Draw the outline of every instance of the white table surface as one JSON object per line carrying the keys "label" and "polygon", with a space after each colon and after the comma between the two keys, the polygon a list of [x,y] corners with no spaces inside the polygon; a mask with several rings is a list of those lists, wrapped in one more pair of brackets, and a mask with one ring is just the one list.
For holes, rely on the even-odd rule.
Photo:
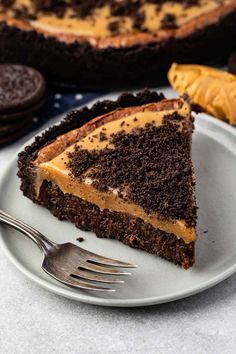
{"label": "white table surface", "polygon": [[[167,304],[142,308],[105,308],[71,301],[48,292],[24,277],[0,252],[0,354],[31,354],[63,353],[100,354],[118,353],[127,354],[133,353],[156,354],[190,354],[219,354],[236,353],[236,274],[232,277],[213,288],[195,296]],[[0,174],[9,159],[15,154],[21,145],[31,137],[27,136],[9,147],[0,150]],[[50,120],[48,125],[54,121]]]}

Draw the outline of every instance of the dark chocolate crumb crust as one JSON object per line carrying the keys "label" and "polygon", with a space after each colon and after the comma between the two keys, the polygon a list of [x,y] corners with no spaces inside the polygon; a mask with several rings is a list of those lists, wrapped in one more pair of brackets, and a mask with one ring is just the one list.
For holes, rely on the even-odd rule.
{"label": "dark chocolate crumb crust", "polygon": [[[102,150],[85,150],[76,145],[73,152],[68,154],[70,159],[67,165],[75,178],[83,181],[87,177],[93,179],[93,186],[97,189],[103,192],[109,192],[109,188],[118,189],[120,198],[141,206],[147,214],[156,213],[164,219],[181,219],[186,220],[186,225],[194,227],[196,224],[196,207],[193,201],[193,192],[195,184],[192,177],[193,173],[191,158],[191,136],[192,132],[187,129],[183,131],[179,131],[179,125],[175,124],[174,120],[179,120],[184,122],[185,118],[180,116],[176,113],[165,117],[165,124],[159,127],[152,124],[146,124],[144,128],[133,129],[131,133],[127,134],[124,130],[116,134],[112,135],[109,142],[114,146],[114,149],[106,148]],[[90,172],[86,172],[89,168]]]}
{"label": "dark chocolate crumb crust", "polygon": [[40,192],[40,198],[44,206],[50,210],[52,214],[61,220],[69,220],[75,224],[78,228],[95,232],[98,237],[105,238],[111,238],[116,239],[131,247],[141,249],[161,257],[176,264],[182,266],[185,270],[193,265],[195,259],[194,250],[194,242],[187,244],[181,239],[177,239],[175,235],[158,230],[154,228],[149,224],[138,218],[133,217],[127,214],[122,214],[106,210],[102,211],[94,205],[74,196],[67,194],[63,194],[57,186],[48,182],[44,182]]}
{"label": "dark chocolate crumb crust", "polygon": [[[81,88],[102,90],[121,87],[132,87],[156,85],[162,81],[166,81],[166,74],[172,62],[201,64],[224,63],[235,47],[236,37],[235,25],[236,21],[236,10],[220,19],[217,23],[212,23],[183,38],[172,38],[160,43],[139,44],[128,48],[115,48],[111,47],[100,49],[93,47],[87,42],[80,43],[76,42],[68,44],[60,41],[53,37],[47,37],[35,31],[23,31],[13,26],[8,26],[5,21],[0,21],[0,62],[20,63],[38,68],[52,80],[61,81],[76,85]],[[168,23],[172,22],[171,27],[174,21],[168,19]]]}

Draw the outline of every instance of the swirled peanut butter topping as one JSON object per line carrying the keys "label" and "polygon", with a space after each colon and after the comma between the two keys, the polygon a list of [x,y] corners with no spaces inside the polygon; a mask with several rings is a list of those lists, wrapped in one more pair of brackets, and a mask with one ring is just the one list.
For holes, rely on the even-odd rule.
{"label": "swirled peanut butter topping", "polygon": [[[185,120],[177,120],[173,119],[173,124],[176,124],[177,130],[182,131],[191,129],[190,124],[190,109],[188,104],[183,99],[163,102],[170,108],[166,110],[158,110],[160,105],[154,103],[145,105],[140,107],[133,107],[112,112],[97,118],[88,125],[86,129],[87,134],[81,133],[81,128],[71,132],[72,136],[77,140],[69,147],[65,147],[63,151],[58,154],[55,150],[58,148],[57,142],[52,143],[43,153],[42,157],[37,159],[34,164],[37,169],[37,194],[40,194],[40,189],[44,180],[51,181],[57,185],[63,192],[71,194],[98,206],[102,210],[107,209],[111,211],[126,213],[140,218],[149,223],[153,226],[169,233],[173,233],[179,238],[183,238],[186,243],[192,242],[197,238],[193,227],[188,226],[184,220],[167,220],[156,213],[148,213],[137,202],[137,204],[125,196],[129,189],[129,184],[125,185],[124,189],[115,188],[108,185],[106,191],[97,187],[95,178],[91,176],[91,167],[86,167],[82,172],[79,178],[75,178],[70,167],[71,163],[72,155],[76,156],[77,152],[84,151],[84,156],[91,154],[93,155],[101,151],[106,150],[106,151],[115,149],[114,144],[111,142],[113,137],[119,134],[128,134],[143,128],[151,126],[156,127],[160,127],[164,124],[166,115],[170,115],[178,113]],[[54,151],[54,156],[49,162],[45,156],[50,156],[50,149]],[[69,137],[67,132],[64,136],[67,142]],[[41,162],[43,157],[46,162]],[[60,140],[62,143],[63,135]]]}
{"label": "swirled peanut butter topping", "polygon": [[168,74],[168,78],[172,86],[176,89],[179,94],[188,93],[194,102],[198,104],[210,114],[220,119],[227,121],[232,125],[236,125],[236,76],[235,76],[224,71],[209,67],[197,65],[179,65],[174,63],[170,69]]}
{"label": "swirled peanut butter topping", "polygon": [[[31,28],[36,29],[47,35],[54,35],[64,41],[87,40],[92,44],[100,47],[130,45],[140,42],[159,40],[165,39],[167,30],[168,36],[172,35],[181,36],[190,31],[192,27],[200,28],[206,21],[214,22],[227,11],[236,6],[233,0],[199,0],[195,2],[187,1],[182,2],[175,0],[160,1],[160,4],[142,0],[136,1],[129,1],[130,11],[125,11],[126,2],[123,0],[124,6],[117,10],[115,6],[121,6],[123,1],[113,0],[112,4],[108,1],[101,2],[102,6],[98,6],[86,11],[78,6],[72,5],[71,1],[65,1],[59,6],[54,5],[51,9],[46,6],[38,6],[39,1],[33,0],[13,0],[11,6],[4,6],[4,1],[0,2],[0,17],[7,19],[15,25],[23,26],[26,22]],[[18,20],[25,21],[17,23]]]}

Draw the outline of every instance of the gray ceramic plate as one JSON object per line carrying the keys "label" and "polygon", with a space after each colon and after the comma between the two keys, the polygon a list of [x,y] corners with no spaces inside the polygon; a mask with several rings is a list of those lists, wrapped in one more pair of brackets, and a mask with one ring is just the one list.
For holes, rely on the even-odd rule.
{"label": "gray ceramic plate", "polygon": [[42,255],[35,245],[22,235],[7,227],[1,226],[0,231],[1,235],[0,240],[1,248],[18,269],[41,286],[55,293],[72,299],[89,303],[110,306],[138,306],[162,303],[186,297],[204,290],[218,283],[236,271],[236,220],[235,216],[236,196],[236,131],[232,127],[206,115],[202,114],[196,118],[196,128],[193,139],[193,158],[197,179],[197,200],[199,208],[198,237],[195,266],[190,270],[186,271],[166,261],[141,251],[135,250],[123,245],[117,241],[97,238],[93,233],[83,232],[77,229],[71,223],[59,221],[45,209],[34,204],[23,196],[19,190],[19,182],[16,176],[16,159],[11,162],[2,177],[0,185],[0,207],[6,211],[29,223],[56,242],[71,241],[75,243],[78,236],[83,236],[86,240],[80,245],[89,250],[103,255],[138,264],[138,268],[133,271],[133,275],[127,279],[126,283],[116,286],[116,293],[106,294],[81,291],[64,286],[52,279],[40,269]]}

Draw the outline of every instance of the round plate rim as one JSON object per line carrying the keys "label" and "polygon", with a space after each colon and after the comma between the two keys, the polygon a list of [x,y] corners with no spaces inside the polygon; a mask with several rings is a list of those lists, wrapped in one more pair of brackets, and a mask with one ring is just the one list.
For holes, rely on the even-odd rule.
{"label": "round plate rim", "polygon": [[[15,267],[30,279],[42,287],[58,295],[74,300],[90,304],[96,305],[116,307],[134,307],[154,305],[165,303],[185,298],[197,294],[210,288],[218,284],[229,277],[236,272],[236,262],[214,277],[199,284],[193,287],[179,291],[168,296],[164,295],[154,297],[137,299],[111,299],[96,297],[90,295],[72,292],[69,287],[68,288],[61,288],[60,283],[56,284],[53,284],[48,281],[43,279],[36,275],[25,266],[23,266],[11,252],[4,240],[2,229],[0,226],[0,247],[9,260],[13,263]],[[224,122],[203,113],[198,116],[197,119],[207,123],[213,124],[217,128],[223,133],[227,132],[236,139],[236,129]],[[17,156],[14,156],[8,163],[4,171],[0,177],[0,187],[7,176],[9,171],[16,162]],[[18,151],[22,151],[26,145],[30,144],[34,138],[30,138]]]}

